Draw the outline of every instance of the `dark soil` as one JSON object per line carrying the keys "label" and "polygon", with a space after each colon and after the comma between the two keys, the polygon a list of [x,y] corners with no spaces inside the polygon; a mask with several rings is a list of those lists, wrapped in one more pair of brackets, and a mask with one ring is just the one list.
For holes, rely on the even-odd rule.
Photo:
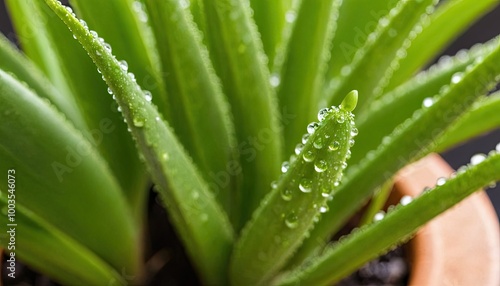
{"label": "dark soil", "polygon": [[[158,285],[181,286],[192,286],[201,285],[195,272],[183,248],[179,247],[180,242],[169,221],[165,210],[160,203],[155,193],[151,191],[148,203],[148,221],[145,233],[145,266],[143,278],[138,281],[130,282],[137,285]],[[341,286],[368,285],[373,286],[406,285],[408,274],[408,269],[403,248],[399,248],[369,263],[337,285]],[[16,267],[16,280],[3,276],[2,279],[3,285],[36,286],[57,286],[61,285],[44,276],[39,274],[19,262]],[[2,274],[6,273],[5,269],[2,269]],[[5,263],[1,264],[5,267]]]}

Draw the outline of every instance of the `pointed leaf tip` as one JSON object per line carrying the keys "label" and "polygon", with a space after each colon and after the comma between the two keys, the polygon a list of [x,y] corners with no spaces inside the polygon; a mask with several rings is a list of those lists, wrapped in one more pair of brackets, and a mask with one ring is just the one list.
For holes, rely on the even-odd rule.
{"label": "pointed leaf tip", "polygon": [[358,91],[356,90],[352,90],[352,91],[348,93],[342,102],[340,106],[341,109],[351,112],[356,108],[358,100]]}

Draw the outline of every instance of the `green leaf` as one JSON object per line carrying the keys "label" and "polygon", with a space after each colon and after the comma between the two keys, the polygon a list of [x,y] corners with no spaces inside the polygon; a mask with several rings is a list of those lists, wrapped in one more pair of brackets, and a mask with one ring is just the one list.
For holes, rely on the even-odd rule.
{"label": "green leaf", "polygon": [[[269,279],[283,266],[300,244],[314,224],[326,210],[326,202],[331,195],[334,186],[338,185],[346,165],[347,154],[352,142],[352,130],[355,129],[352,112],[341,108],[333,107],[329,109],[322,109],[318,115],[321,119],[319,123],[312,123],[307,127],[308,132],[304,137],[304,144],[298,144],[295,154],[290,158],[290,162],[284,162],[282,166],[284,173],[277,182],[273,183],[273,189],[255,212],[251,221],[245,226],[233,252],[230,271],[232,285],[266,285]],[[355,103],[354,93],[350,93],[345,100]]]}
{"label": "green leaf", "polygon": [[[500,66],[496,64],[500,59],[500,48],[499,41],[497,38],[495,49],[484,58],[479,58],[467,68],[462,78],[454,79],[450,85],[444,87],[438,95],[433,98],[434,103],[430,107],[419,110],[398,127],[394,131],[376,150],[366,155],[366,158],[348,172],[345,180],[329,205],[330,210],[322,221],[316,226],[308,240],[304,242],[299,257],[304,258],[319,246],[318,241],[324,241],[342,225],[372,194],[375,188],[382,184],[405,165],[427,154],[436,146],[436,142],[444,132],[456,120],[467,111],[475,100],[483,95],[494,86],[496,82],[500,81]],[[366,176],[370,176],[370,180],[366,180]]]}
{"label": "green leaf", "polygon": [[386,91],[391,90],[408,79],[424,65],[428,62],[454,39],[462,33],[466,28],[471,26],[473,22],[498,5],[499,1],[495,0],[478,1],[474,0],[450,0],[437,7],[435,12],[430,16],[429,20],[424,22],[422,26],[422,32],[417,35],[412,41],[411,45],[406,51],[406,55],[399,63],[399,68],[394,73],[389,83],[385,88]]}
{"label": "green leaf", "polygon": [[168,119],[170,119],[170,108],[168,104],[168,96],[165,87],[164,78],[169,75],[161,73],[160,61],[153,33],[148,23],[148,16],[142,1],[126,0],[109,0],[105,1],[97,0],[70,0],[70,2],[81,17],[86,20],[90,29],[94,30],[110,44],[113,48],[113,53],[120,58],[126,60],[130,69],[133,70],[139,84],[144,88],[151,91],[155,95],[153,102],[159,107],[159,111]]}
{"label": "green leaf", "polygon": [[[147,178],[143,166],[140,162],[133,141],[130,137],[122,118],[117,109],[116,103],[108,96],[106,84],[101,80],[101,76],[81,45],[75,40],[64,24],[50,8],[46,6],[43,0],[35,0],[32,8],[37,10],[44,24],[47,38],[52,39],[57,39],[57,43],[54,47],[53,52],[60,60],[58,63],[61,70],[65,71],[67,84],[73,91],[72,95],[85,119],[87,128],[80,131],[92,136],[94,144],[108,163],[127,198],[138,223],[143,223],[140,221],[144,211],[144,204],[147,194],[146,182]],[[113,126],[113,130],[104,134],[101,129],[107,124]]]}
{"label": "green leaf", "polygon": [[425,0],[419,1],[408,0],[404,1],[399,1],[395,8],[386,16],[380,19],[377,27],[374,31],[367,39],[364,46],[357,52],[351,64],[344,66],[341,71],[340,84],[327,89],[327,100],[332,104],[338,104],[342,98],[343,95],[353,88],[357,89],[361,96],[357,113],[361,113],[371,100],[380,93],[387,80],[391,75],[400,54],[404,53],[417,33],[413,30],[415,25],[420,22],[422,17],[428,17],[427,12],[429,7],[433,7],[437,0]]}
{"label": "green leaf", "polygon": [[47,77],[61,93],[67,97],[67,101],[73,106],[77,105],[75,101],[71,96],[72,92],[66,80],[65,72],[61,69],[60,60],[57,55],[54,42],[49,36],[44,24],[45,20],[42,15],[42,11],[39,10],[35,1],[25,0],[7,0],[6,3],[18,37],[24,52],[44,73]]}
{"label": "green leaf", "polygon": [[74,101],[69,97],[64,96],[47,80],[43,74],[32,62],[27,59],[11,44],[9,40],[5,38],[3,34],[0,34],[0,69],[14,74],[21,80],[28,84],[40,97],[49,99],[60,111],[64,113],[75,126],[83,130],[87,128],[84,120]]}
{"label": "green leaf", "polygon": [[146,1],[156,36],[165,74],[171,74],[165,79],[170,94],[176,94],[171,99],[172,106],[176,106],[176,110],[172,115],[172,122],[174,129],[180,140],[199,167],[204,177],[205,181],[210,182],[213,190],[224,207],[228,210],[230,206],[236,207],[235,190],[240,176],[233,176],[222,185],[213,179],[221,174],[228,174],[230,169],[239,168],[238,159],[233,149],[236,144],[234,126],[231,119],[228,103],[222,92],[221,86],[212,66],[205,47],[189,13],[177,0],[169,0],[163,1],[149,0]]}
{"label": "green leaf", "polygon": [[334,33],[338,7],[341,1],[331,0],[318,1],[313,5],[307,1],[302,1],[288,42],[284,57],[284,62],[281,67],[280,84],[277,88],[280,105],[296,116],[289,124],[284,125],[285,144],[285,152],[291,152],[294,148],[293,144],[300,139],[302,127],[312,121],[318,108],[318,103],[323,91],[323,83],[326,66],[325,62],[329,55],[331,39]]}
{"label": "green leaf", "polygon": [[253,17],[258,28],[265,52],[268,58],[269,66],[272,66],[277,48],[281,42],[283,34],[283,30],[285,23],[285,13],[284,0],[276,0],[272,1],[264,0],[250,0],[250,4],[253,11]]}
{"label": "green leaf", "polygon": [[386,215],[382,220],[356,231],[340,242],[333,245],[325,250],[321,256],[309,262],[307,266],[285,274],[273,284],[276,285],[330,285],[334,284],[367,262],[377,257],[399,243],[406,242],[415,231],[420,227],[435,217],[453,206],[482,187],[500,179],[500,152],[493,151],[491,156],[478,165],[472,166],[465,172],[461,172],[444,184],[426,192],[404,206],[400,205]]}
{"label": "green leaf", "polygon": [[363,47],[366,40],[371,33],[377,28],[377,24],[381,18],[389,14],[389,11],[400,1],[374,0],[350,0],[348,1],[342,1],[339,12],[338,18],[336,22],[337,28],[332,42],[331,51],[332,56],[329,62],[328,72],[326,74],[326,79],[334,81],[327,84],[335,85],[335,81],[340,75],[342,67],[352,62],[357,50]]}
{"label": "green leaf", "polygon": [[[15,219],[14,224],[1,223],[0,228],[0,245],[5,249],[6,255],[10,259],[10,253],[15,253],[16,262],[20,259],[31,267],[47,275],[58,282],[69,285],[79,284],[94,285],[125,285],[126,283],[116,270],[83,245],[68,236],[43,219],[16,202],[15,207]],[[7,215],[9,201],[7,197],[10,193],[0,191],[7,195],[0,196],[0,207],[3,211],[2,215]],[[15,235],[15,244],[9,244],[11,233]],[[7,174],[7,170],[2,170],[5,174]],[[10,266],[6,262],[4,266]]]}
{"label": "green leaf", "polygon": [[469,111],[454,124],[440,139],[434,151],[442,152],[456,145],[476,136],[496,129],[500,127],[500,118],[497,113],[500,109],[500,92],[496,92],[488,97],[475,103],[470,111]]}
{"label": "green leaf", "polygon": [[[139,262],[138,233],[128,207],[118,185],[104,161],[91,143],[72,127],[69,122],[46,101],[39,98],[24,85],[4,72],[0,70],[0,114],[2,122],[0,129],[0,169],[5,174],[8,169],[15,169],[17,181],[16,186],[17,190],[16,199],[22,205],[92,251],[116,269],[124,269],[130,273],[137,271]],[[111,125],[105,125],[103,132],[109,132]],[[92,211],[87,210],[92,205]]]}
{"label": "green leaf", "polygon": [[120,64],[107,48],[64,7],[57,0],[46,0],[46,2],[66,24],[87,51],[95,63],[100,69],[107,83],[114,94],[127,123],[157,187],[178,232],[193,262],[202,276],[208,284],[223,285],[226,281],[226,270],[233,239],[233,233],[228,219],[218,204],[195,166],[173,133],[171,129],[161,118],[154,105],[149,102],[144,93],[134,80],[123,69]]}
{"label": "green leaf", "polygon": [[360,134],[357,139],[361,144],[356,144],[352,150],[353,154],[350,163],[354,165],[364,158],[369,151],[376,149],[385,136],[388,136],[401,122],[410,117],[414,112],[422,107],[424,99],[426,104],[430,104],[434,95],[438,93],[443,86],[449,84],[455,74],[459,76],[476,58],[485,56],[495,48],[496,43],[494,40],[489,43],[475,46],[469,51],[462,51],[453,57],[446,56],[441,59],[438,64],[431,66],[428,70],[417,75],[416,77],[376,100],[366,109],[364,113],[360,114],[356,121]]}
{"label": "green leaf", "polygon": [[[271,181],[278,176],[282,153],[282,137],[277,100],[269,81],[269,73],[267,69],[264,53],[258,36],[257,29],[250,16],[251,11],[241,0],[207,0],[204,4],[207,26],[206,35],[215,69],[221,79],[226,94],[231,105],[237,130],[238,148],[241,158],[243,181],[243,193],[241,209],[242,215],[241,223],[245,222],[267,192]],[[285,110],[281,120],[286,125],[296,114],[289,114]]]}

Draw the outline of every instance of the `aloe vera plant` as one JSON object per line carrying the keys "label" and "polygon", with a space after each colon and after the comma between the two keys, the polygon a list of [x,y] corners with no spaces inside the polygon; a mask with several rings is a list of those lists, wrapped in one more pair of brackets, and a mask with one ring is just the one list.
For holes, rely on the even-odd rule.
{"label": "aloe vera plant", "polygon": [[426,64],[467,26],[497,5],[499,1],[445,0],[411,0],[393,1],[371,0],[346,1],[336,0],[250,0],[70,0],[71,8],[55,0],[5,0],[22,47],[20,51],[0,35],[0,169],[8,184],[0,185],[0,244],[8,257],[14,257],[63,284],[119,285],[144,283],[143,232],[149,187],[152,181],[171,222],[186,251],[202,283],[209,285],[331,285],[382,253],[408,240],[421,226],[477,190],[500,179],[500,143],[487,155],[478,155],[447,182],[393,208],[382,220],[368,223],[336,243],[330,239],[369,200],[380,203],[385,198],[375,190],[387,186],[400,169],[430,153],[439,152],[499,127],[500,93],[489,94],[500,81],[500,38],[495,38],[423,70]]}

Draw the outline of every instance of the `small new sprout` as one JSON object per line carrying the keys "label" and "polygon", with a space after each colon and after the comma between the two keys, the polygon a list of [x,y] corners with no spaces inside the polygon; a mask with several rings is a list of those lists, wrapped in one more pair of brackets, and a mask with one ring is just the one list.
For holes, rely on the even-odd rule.
{"label": "small new sprout", "polygon": [[340,108],[346,111],[352,112],[356,107],[357,106],[358,98],[358,91],[356,90],[352,90],[354,91],[349,92],[341,103]]}

